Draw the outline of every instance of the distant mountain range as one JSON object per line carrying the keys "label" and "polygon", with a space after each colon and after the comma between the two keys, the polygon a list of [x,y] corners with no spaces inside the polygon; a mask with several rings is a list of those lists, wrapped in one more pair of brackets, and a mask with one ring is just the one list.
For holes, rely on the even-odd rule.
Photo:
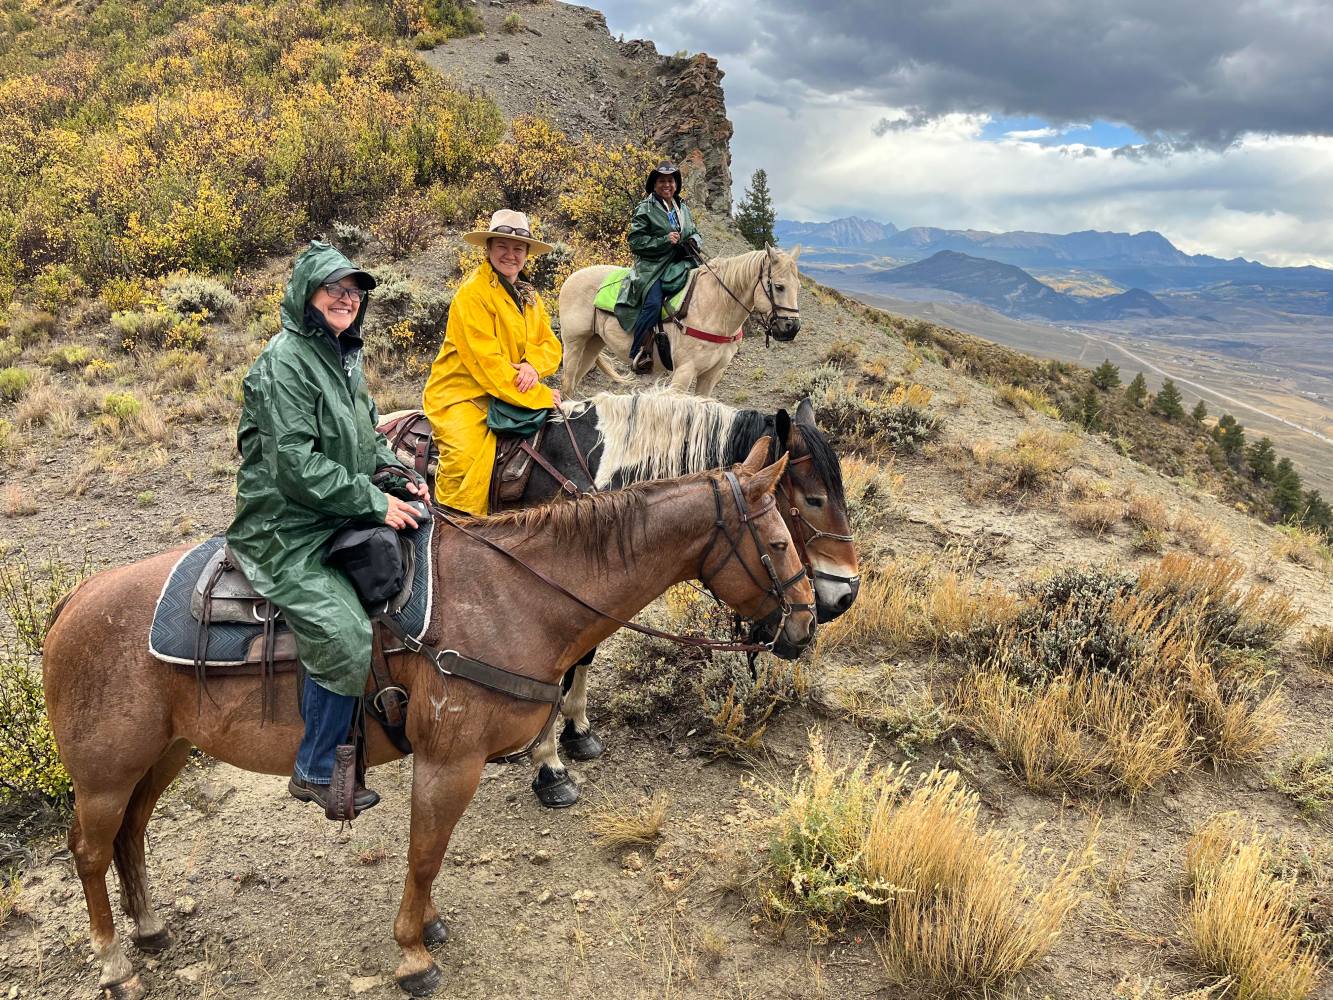
{"label": "distant mountain range", "polygon": [[869,279],[877,284],[896,284],[941,289],[973,299],[1009,316],[1035,316],[1050,320],[1117,320],[1140,316],[1159,317],[1169,315],[1172,310],[1150,293],[1138,288],[1105,297],[1081,297],[1060,292],[1037,280],[1020,267],[944,249],[924,260],[872,274]]}
{"label": "distant mountain range", "polygon": [[[921,227],[899,229],[891,223],[852,217],[825,223],[778,221],[773,230],[782,246],[801,244],[810,251],[801,261],[815,268],[840,269],[844,279],[862,284],[884,282],[936,287],[973,297],[1011,315],[1023,314],[1055,319],[1104,319],[1103,310],[1126,316],[1163,316],[1179,310],[1175,302],[1164,303],[1155,297],[1163,293],[1191,298],[1191,310],[1213,299],[1231,304],[1248,303],[1269,310],[1320,316],[1333,314],[1333,270],[1314,267],[1271,267],[1239,257],[1226,259],[1203,254],[1185,254],[1158,232],[1123,233],[1088,231],[1060,235],[1021,231],[1001,233]],[[1105,280],[1106,287],[1130,290],[1092,308],[1084,298],[1040,287],[1044,278],[1064,287],[1059,278],[1085,279],[1091,274]],[[1021,273],[984,269],[978,261],[1012,266]],[[930,268],[913,271],[904,268],[934,260]],[[1037,270],[1038,277],[1023,272]]]}

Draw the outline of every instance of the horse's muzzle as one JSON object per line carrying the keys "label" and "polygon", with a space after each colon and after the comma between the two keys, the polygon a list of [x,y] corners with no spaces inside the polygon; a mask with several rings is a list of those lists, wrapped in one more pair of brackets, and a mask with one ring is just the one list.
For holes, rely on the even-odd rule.
{"label": "horse's muzzle", "polygon": [[753,624],[749,641],[771,643],[771,652],[780,658],[788,660],[796,659],[813,642],[815,635],[815,618],[807,611],[794,612],[783,619],[783,614],[779,611]]}
{"label": "horse's muzzle", "polygon": [[815,581],[817,620],[821,623],[827,623],[837,618],[850,609],[859,592],[860,576],[844,577],[818,576]]}
{"label": "horse's muzzle", "polygon": [[782,342],[790,342],[795,338],[800,328],[800,317],[786,316],[779,316],[772,321],[770,332],[773,339]]}

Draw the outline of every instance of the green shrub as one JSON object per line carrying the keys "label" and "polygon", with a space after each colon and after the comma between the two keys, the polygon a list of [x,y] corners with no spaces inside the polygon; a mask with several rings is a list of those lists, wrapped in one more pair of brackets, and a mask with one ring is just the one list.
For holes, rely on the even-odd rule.
{"label": "green shrub", "polygon": [[42,309],[54,313],[73,302],[85,289],[85,284],[68,263],[46,265],[33,279],[33,286],[35,301]]}
{"label": "green shrub", "polygon": [[67,371],[85,366],[93,359],[93,353],[90,348],[82,345],[65,345],[51,351],[43,360],[43,364],[60,371]]}
{"label": "green shrub", "polygon": [[512,35],[517,34],[524,30],[525,25],[521,16],[516,13],[512,13],[506,17],[501,26],[502,32]]}
{"label": "green shrub", "polygon": [[202,326],[204,314],[182,315],[169,308],[164,303],[140,311],[115,313],[111,317],[112,326],[120,336],[122,349],[131,352],[147,347],[159,347],[193,349],[202,346],[207,339]]}
{"label": "green shrub", "polygon": [[180,272],[164,279],[160,294],[162,300],[168,309],[182,316],[199,316],[205,319],[216,316],[228,316],[241,305],[238,299],[221,281],[202,275]]}
{"label": "green shrub", "polygon": [[117,277],[107,278],[99,292],[99,298],[111,313],[132,311],[142,307],[148,296],[148,291],[143,282],[136,278]]}
{"label": "green shrub", "polygon": [[0,650],[0,798],[19,801],[35,799],[50,801],[67,800],[71,790],[70,779],[61,762],[45,711],[42,685],[36,659]]}
{"label": "green shrub", "polygon": [[51,313],[44,311],[31,311],[21,313],[10,322],[9,327],[10,336],[22,349],[44,342],[54,332],[56,325],[55,317]]}
{"label": "green shrub", "polygon": [[27,370],[16,367],[0,369],[0,401],[16,402],[24,395],[32,381],[32,374]]}
{"label": "green shrub", "polygon": [[0,338],[0,368],[9,367],[17,360],[22,353],[22,348],[13,337]]}
{"label": "green shrub", "polygon": [[131,421],[140,415],[142,408],[142,401],[131,392],[114,392],[108,394],[103,400],[101,408],[103,413],[119,421],[126,422]]}

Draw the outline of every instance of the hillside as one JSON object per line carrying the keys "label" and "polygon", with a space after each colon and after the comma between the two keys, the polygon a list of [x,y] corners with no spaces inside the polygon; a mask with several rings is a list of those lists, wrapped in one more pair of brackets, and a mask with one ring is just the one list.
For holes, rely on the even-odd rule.
{"label": "hillside", "polygon": [[1055,290],[1019,267],[950,250],[941,250],[927,259],[869,275],[866,280],[873,285],[902,285],[946,291],[980,302],[1010,316],[1034,316],[1049,320],[1101,321],[1126,319],[1135,316],[1162,317],[1172,311],[1150,293],[1136,287],[1113,295],[1086,298]]}
{"label": "hillside", "polygon": [[[1002,996],[1183,1000],[1236,967],[1202,955],[1189,913],[1224,923],[1248,890],[1276,892],[1274,935],[1326,963],[1333,957],[1329,718],[1333,711],[1333,554],[1317,535],[1275,530],[1241,508],[1258,502],[1194,430],[1090,387],[1087,368],[1047,363],[935,324],[874,310],[807,278],[798,339],[769,348],[750,337],[718,389],[727,404],[771,410],[810,392],[839,452],[864,580],[857,603],[795,667],[764,663],[754,680],[740,658],[707,664],[621,633],[598,654],[590,713],[609,753],[572,768],[584,799],[563,813],[539,808],[523,766],[489,765],[434,886],[452,938],[435,952],[449,997],[930,997],[954,992],[896,953],[912,929],[973,926],[1032,934],[1032,959]],[[92,252],[22,266],[89,268],[76,294],[37,302],[46,286],[17,282],[0,367],[28,373],[0,380],[0,558],[37,608],[88,562],[117,565],[223,530],[232,516],[238,381],[267,336],[294,246],[313,233],[365,242],[357,257],[382,277],[369,351],[372,387],[382,412],[416,403],[459,270],[459,236],[508,184],[564,247],[558,269],[614,252],[616,217],[589,214],[578,194],[631,198],[643,159],[664,151],[687,161],[709,253],[742,252],[721,200],[729,134],[716,62],[658,56],[648,43],[613,41],[596,11],[561,4],[493,2],[474,8],[485,34],[454,37],[412,56],[417,37],[391,28],[358,44],[420,88],[375,93],[396,109],[438,100],[472,123],[503,112],[507,133],[478,130],[475,174],[423,162],[422,182],[339,216],[312,214],[281,248],[234,266],[194,261],[107,279]],[[395,997],[393,923],[405,870],[410,761],[374,769],[370,782],[386,800],[344,832],[286,796],[284,781],[197,759],[159,806],[150,829],[150,892],[175,936],[159,957],[128,950],[154,997]],[[28,797],[0,812],[0,861],[15,873],[0,885],[0,996],[65,1000],[97,993],[82,896],[54,817]],[[679,85],[708,98],[667,134],[602,100],[622,79],[633,94]],[[330,75],[353,28],[332,23],[323,41],[283,36],[270,56],[296,74],[299,54]],[[151,44],[161,77],[207,49],[208,23],[187,20]],[[893,822],[880,869],[852,857],[877,802]],[[36,664],[17,640],[24,603],[7,596],[2,679]],[[684,595],[645,613],[676,628],[727,627]],[[616,846],[593,834],[619,815],[650,829],[656,792],[663,815],[641,844]],[[1086,430],[1059,414],[1091,394],[1101,429]],[[922,881],[890,908],[875,872]],[[976,985],[981,972],[938,945],[958,983]],[[466,107],[435,85],[437,68],[470,88]],[[128,65],[129,115],[153,75]],[[0,715],[0,769],[12,761],[13,718]],[[902,769],[916,791],[855,769]],[[266,181],[283,197],[302,195],[275,166]],[[1327,996],[1328,973],[1316,984],[1287,996]],[[1238,858],[1263,862],[1238,887]],[[517,182],[534,176],[563,183],[530,191]],[[830,765],[809,750],[817,728]]]}

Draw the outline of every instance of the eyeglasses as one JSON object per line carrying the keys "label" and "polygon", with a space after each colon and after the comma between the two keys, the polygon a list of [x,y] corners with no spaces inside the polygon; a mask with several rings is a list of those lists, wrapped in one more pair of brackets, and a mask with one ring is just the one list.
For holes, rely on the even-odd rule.
{"label": "eyeglasses", "polygon": [[352,287],[344,286],[338,283],[328,283],[321,286],[335,301],[349,299],[359,302],[368,296],[368,291],[359,287]]}
{"label": "eyeglasses", "polygon": [[494,227],[490,231],[491,233],[508,235],[509,234],[525,238],[532,238],[532,233],[527,229],[514,227],[506,225],[499,225]]}

